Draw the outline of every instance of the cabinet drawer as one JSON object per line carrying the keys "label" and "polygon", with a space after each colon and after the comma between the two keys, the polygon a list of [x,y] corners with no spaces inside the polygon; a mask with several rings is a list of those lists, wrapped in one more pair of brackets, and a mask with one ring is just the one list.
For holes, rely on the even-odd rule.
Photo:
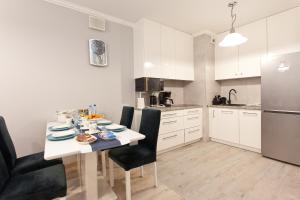
{"label": "cabinet drawer", "polygon": [[177,111],[171,111],[163,112],[161,113],[161,117],[162,119],[167,118],[176,117],[184,115],[183,114],[183,110],[179,110]]}
{"label": "cabinet drawer", "polygon": [[188,128],[190,129],[185,129],[185,143],[189,142],[202,138],[202,126],[197,126],[199,127]]}
{"label": "cabinet drawer", "polygon": [[158,145],[157,147],[158,151],[170,148],[184,143],[184,130],[180,130],[182,131],[177,131],[161,135],[159,135],[158,140]]}
{"label": "cabinet drawer", "polygon": [[184,128],[183,117],[171,117],[173,118],[169,118],[161,119],[160,126],[159,134],[162,134],[176,131],[185,129]]}
{"label": "cabinet drawer", "polygon": [[184,115],[189,115],[198,114],[202,114],[202,108],[197,108],[193,109],[190,109],[184,110]]}
{"label": "cabinet drawer", "polygon": [[198,126],[202,125],[202,115],[198,114],[194,114],[196,115],[190,115],[184,116],[184,126],[185,128],[189,128]]}

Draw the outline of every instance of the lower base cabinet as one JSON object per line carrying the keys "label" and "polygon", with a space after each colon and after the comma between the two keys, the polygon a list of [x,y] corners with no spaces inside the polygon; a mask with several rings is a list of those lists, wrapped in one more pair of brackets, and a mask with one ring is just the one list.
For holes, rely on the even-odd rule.
{"label": "lower base cabinet", "polygon": [[[170,111],[165,111],[161,113],[161,119],[157,147],[158,152],[164,152],[171,149],[196,141],[200,140],[202,137],[202,108],[196,108],[188,109]],[[142,110],[136,110],[134,115],[133,129],[138,131],[140,123]]]}
{"label": "lower base cabinet", "polygon": [[221,142],[246,149],[255,151],[260,152],[261,146],[261,111],[255,110],[245,110],[221,108],[209,108],[209,134],[212,139]]}
{"label": "lower base cabinet", "polygon": [[164,134],[159,135],[158,139],[157,150],[160,151],[168,149],[172,147],[177,146],[183,144],[185,139],[184,130],[179,130],[181,131],[177,131]]}
{"label": "lower base cabinet", "polygon": [[254,148],[261,149],[261,111],[260,111],[241,110],[239,113],[240,133],[240,144],[243,145]]}
{"label": "lower base cabinet", "polygon": [[198,139],[202,138],[202,126],[198,126],[196,127],[185,129],[185,135],[184,142],[187,143],[191,142]]}

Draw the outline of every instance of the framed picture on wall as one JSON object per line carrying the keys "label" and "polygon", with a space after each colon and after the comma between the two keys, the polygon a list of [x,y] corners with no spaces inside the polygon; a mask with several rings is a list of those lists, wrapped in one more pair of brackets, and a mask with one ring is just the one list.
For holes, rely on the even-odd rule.
{"label": "framed picture on wall", "polygon": [[95,39],[90,39],[89,42],[89,48],[90,60],[90,64],[96,66],[107,66],[107,46],[103,41]]}

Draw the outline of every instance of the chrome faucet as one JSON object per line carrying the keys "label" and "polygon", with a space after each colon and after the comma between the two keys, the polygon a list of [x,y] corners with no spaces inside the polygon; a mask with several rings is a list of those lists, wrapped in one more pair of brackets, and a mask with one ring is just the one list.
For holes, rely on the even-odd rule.
{"label": "chrome faucet", "polygon": [[236,95],[237,93],[238,92],[234,89],[231,89],[229,92],[229,95],[228,104],[231,104],[231,95],[233,91]]}

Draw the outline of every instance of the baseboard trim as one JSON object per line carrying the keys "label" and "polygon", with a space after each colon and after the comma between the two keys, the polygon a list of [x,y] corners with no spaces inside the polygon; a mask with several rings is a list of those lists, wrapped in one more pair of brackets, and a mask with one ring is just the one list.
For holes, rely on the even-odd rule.
{"label": "baseboard trim", "polygon": [[235,147],[243,149],[250,151],[256,152],[257,153],[261,153],[261,149],[257,149],[257,148],[250,147],[243,145],[238,144],[226,141],[213,138],[211,138],[211,142],[212,141],[224,144]]}

